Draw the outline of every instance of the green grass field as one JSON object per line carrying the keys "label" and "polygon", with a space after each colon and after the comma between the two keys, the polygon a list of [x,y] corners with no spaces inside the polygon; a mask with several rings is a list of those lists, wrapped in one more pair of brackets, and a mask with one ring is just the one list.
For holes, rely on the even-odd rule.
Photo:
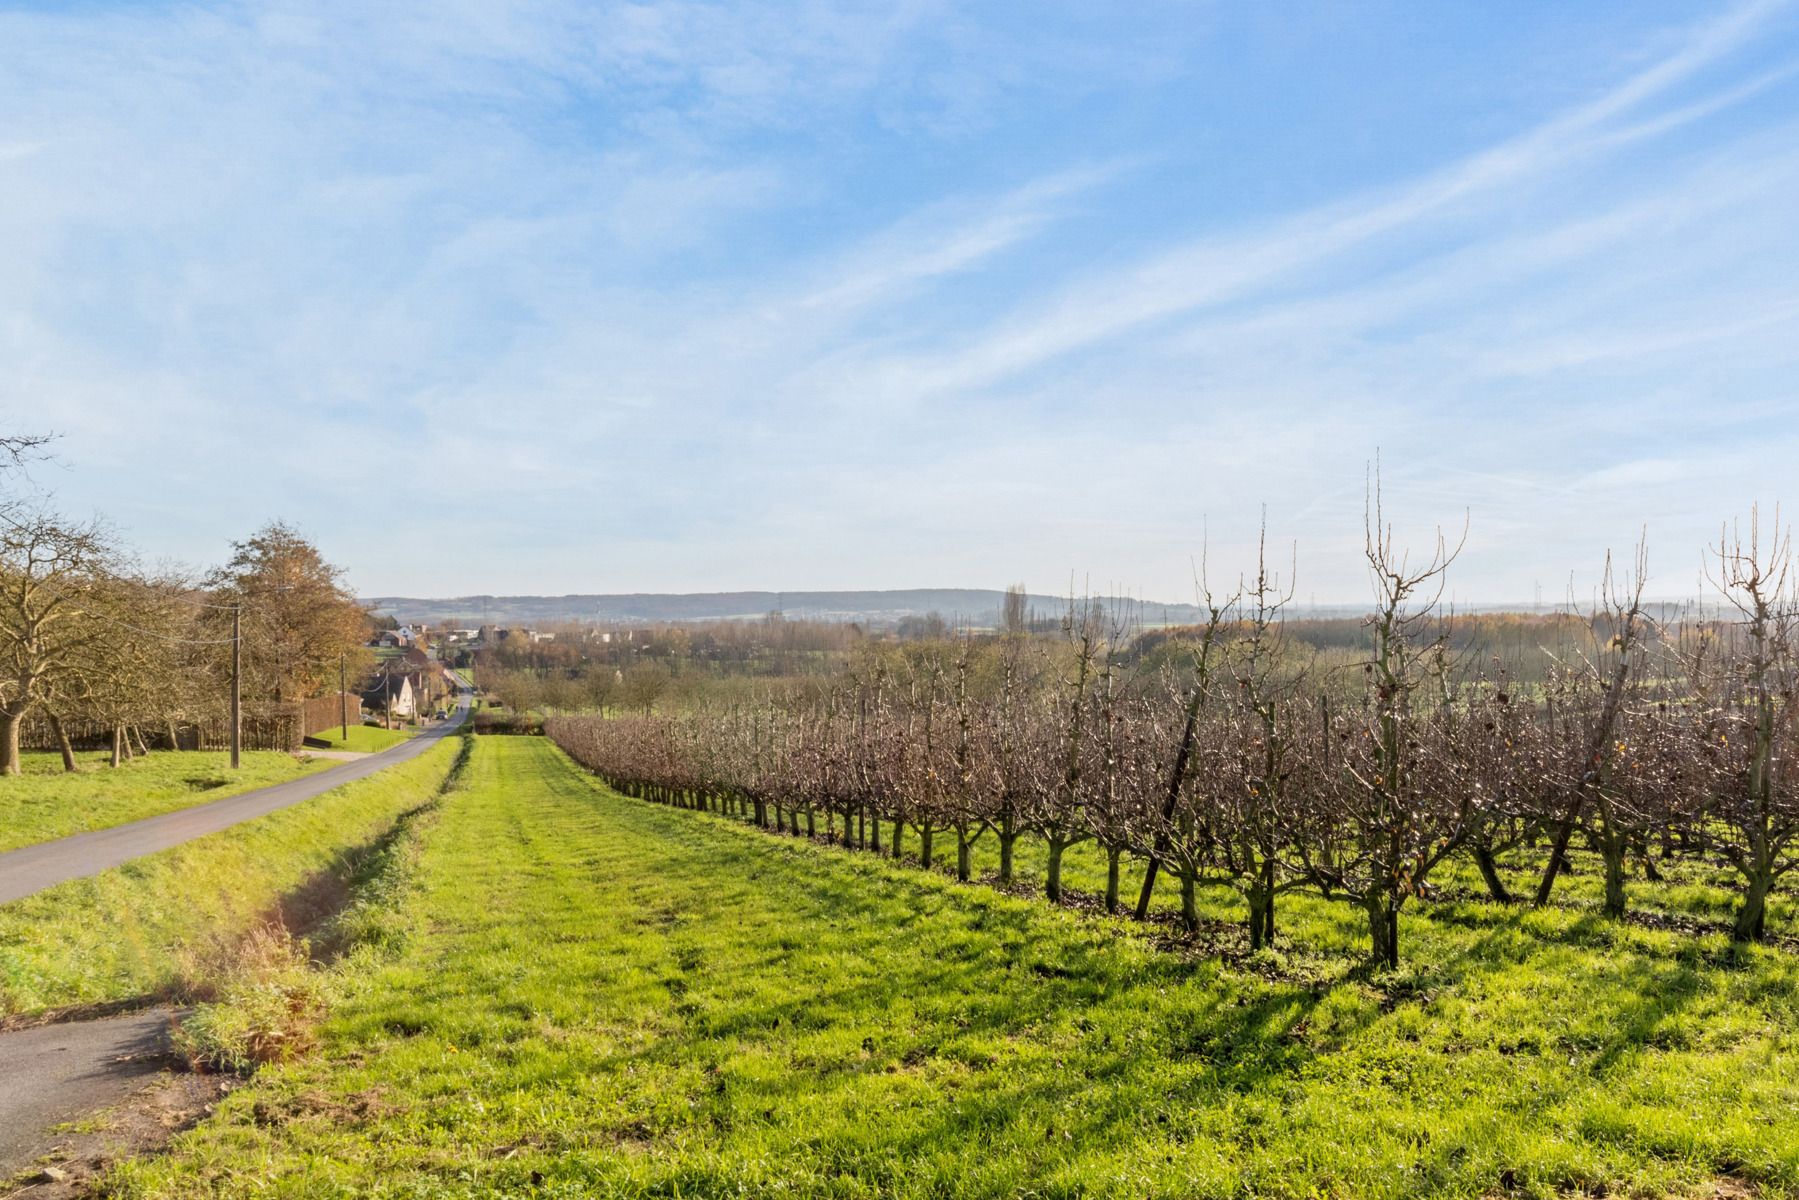
{"label": "green grass field", "polygon": [[[415,932],[396,958],[369,964],[342,988],[314,1058],[265,1069],[162,1157],[125,1165],[112,1180],[124,1196],[1326,1196],[1799,1195],[1799,956],[1764,947],[1733,957],[1706,938],[1602,921],[1578,908],[1525,913],[1462,900],[1430,906],[1408,923],[1407,970],[1372,982],[1358,970],[1360,928],[1343,906],[1297,896],[1284,909],[1281,949],[1231,965],[1119,922],[610,793],[539,738],[479,738],[461,790],[450,792],[426,838],[399,916]],[[1208,917],[1235,918],[1227,897],[1206,895]]]}
{"label": "green grass field", "polygon": [[24,776],[0,779],[0,852],[82,832],[113,826],[291,779],[331,765],[322,761],[304,762],[290,754],[271,751],[245,752],[238,772],[230,771],[228,753],[208,751],[159,751],[111,768],[107,754],[84,753],[79,756],[80,771],[66,773],[59,754],[30,752],[23,756]]}
{"label": "green grass field", "polygon": [[341,737],[342,726],[334,726],[311,736],[327,743],[325,749],[372,753],[389,748],[415,735],[418,730],[405,728],[390,730],[374,726],[352,724],[349,728],[347,737]]}
{"label": "green grass field", "polygon": [[[1666,878],[1656,885],[1645,882],[1636,863],[1627,893],[1633,922],[1674,923],[1705,930],[1696,947],[1709,956],[1728,952],[1725,934],[1740,892],[1736,872],[1721,862],[1683,859],[1660,864]],[[1340,904],[1327,903],[1306,892],[1282,894],[1277,912],[1284,934],[1288,921],[1299,918],[1306,933],[1287,953],[1324,952],[1333,959],[1365,953],[1367,932]],[[1454,856],[1432,873],[1431,882],[1445,902],[1428,907],[1441,920],[1460,920],[1485,911],[1487,893],[1475,865],[1465,856]],[[1570,871],[1558,879],[1553,896],[1555,907],[1577,917],[1598,913],[1604,896],[1600,857],[1577,845],[1570,852]],[[1225,885],[1201,886],[1205,915],[1215,922],[1204,933],[1208,943],[1228,952],[1248,952],[1247,938],[1238,927],[1246,913],[1243,901]],[[1097,903],[1105,891],[1105,853],[1089,840],[1069,850],[1064,858],[1064,886],[1084,903]],[[1529,896],[1546,862],[1547,844],[1533,851],[1519,849],[1500,856],[1501,871],[1514,893]],[[1020,892],[1040,895],[1047,856],[1044,843],[1027,836],[1017,842],[1015,868]],[[1784,887],[1769,899],[1768,930],[1774,939],[1799,940],[1799,899],[1793,887]],[[972,859],[976,878],[997,875],[999,852],[991,832],[977,842]],[[1126,858],[1122,864],[1120,892],[1124,909],[1133,907],[1143,877],[1142,861]],[[1170,919],[1179,911],[1178,883],[1164,875],[1152,908]],[[955,856],[954,833],[937,832],[935,852],[937,869],[952,873]],[[1415,904],[1405,908],[1401,925],[1402,954],[1409,957],[1414,916],[1428,910]],[[904,835],[904,851],[909,860],[919,853],[919,834],[909,826]],[[1558,922],[1565,918],[1542,912],[1528,919]],[[826,832],[820,817],[817,832]]]}
{"label": "green grass field", "polygon": [[276,921],[298,932],[339,904],[366,848],[378,843],[402,814],[432,800],[458,752],[455,738],[419,757],[305,802],[84,879],[73,880],[0,907],[0,1015],[27,1013],[53,1007],[183,995],[228,962],[235,947],[255,929]]}

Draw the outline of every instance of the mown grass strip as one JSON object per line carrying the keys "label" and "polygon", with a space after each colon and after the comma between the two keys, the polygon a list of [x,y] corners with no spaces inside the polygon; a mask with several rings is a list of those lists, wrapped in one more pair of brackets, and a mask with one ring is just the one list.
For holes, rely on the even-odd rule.
{"label": "mown grass strip", "polygon": [[235,948],[256,928],[271,921],[300,930],[339,908],[369,844],[378,842],[401,814],[429,801],[452,768],[460,739],[451,739],[414,759],[297,805],[85,879],[74,880],[0,907],[0,1016],[57,1007],[191,994],[195,985],[231,962]]}
{"label": "mown grass strip", "polygon": [[227,753],[206,751],[158,751],[111,768],[106,755],[83,753],[78,757],[79,771],[66,773],[58,754],[28,753],[23,756],[24,775],[0,780],[0,852],[138,820],[286,781],[333,765],[327,760],[304,761],[290,754],[270,751],[244,753],[239,771],[229,771]]}
{"label": "mown grass strip", "polygon": [[1349,977],[1333,983],[1270,978],[1170,953],[1074,912],[610,794],[539,739],[481,739],[466,782],[444,807],[405,903],[424,930],[333,1011],[319,1057],[264,1071],[162,1160],[128,1165],[113,1182],[129,1196],[947,1196],[1548,1196],[1603,1187],[1643,1194],[1703,1194],[1721,1179],[1744,1178],[1771,1196],[1799,1191],[1799,985],[1792,956],[1756,951],[1729,967],[1627,938],[1540,939],[1515,914],[1418,924],[1437,972],[1400,1000]]}
{"label": "mown grass strip", "polygon": [[231,965],[208,984],[214,999],[185,1016],[175,1038],[177,1046],[197,1068],[246,1073],[271,1062],[288,1061],[315,1046],[319,1014],[353,988],[374,963],[397,953],[417,929],[416,910],[403,901],[416,878],[423,838],[466,763],[471,742],[464,738],[454,768],[429,800],[402,813],[385,833],[354,856],[344,905],[304,938],[278,927],[265,927],[244,942]]}

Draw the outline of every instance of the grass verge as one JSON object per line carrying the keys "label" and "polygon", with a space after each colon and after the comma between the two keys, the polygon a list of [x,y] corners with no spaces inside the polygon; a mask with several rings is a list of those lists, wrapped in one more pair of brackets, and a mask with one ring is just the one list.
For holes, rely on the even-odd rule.
{"label": "grass verge", "polygon": [[306,762],[288,753],[271,751],[245,752],[238,772],[228,769],[228,753],[207,751],[157,751],[111,769],[105,754],[85,753],[78,756],[80,771],[65,773],[60,755],[33,752],[23,755],[24,776],[0,779],[0,852],[149,817],[292,779],[331,765],[325,761]]}
{"label": "grass verge", "polygon": [[359,873],[401,816],[432,800],[451,769],[462,739],[448,739],[425,754],[297,805],[90,877],[65,883],[0,907],[0,1015],[19,1015],[55,1007],[116,1002],[145,997],[190,998],[205,991],[205,981],[229,974],[245,940],[265,924],[302,932],[341,907]]}
{"label": "grass verge", "polygon": [[324,749],[371,753],[387,749],[416,735],[418,729],[400,729],[390,730],[375,726],[363,725],[351,725],[348,730],[348,737],[341,736],[342,726],[334,726],[311,736],[315,740],[325,742]]}
{"label": "grass verge", "polygon": [[281,926],[265,926],[243,940],[229,966],[210,982],[211,999],[186,1017],[175,1035],[177,1047],[197,1069],[248,1073],[263,1065],[291,1060],[315,1047],[318,1021],[326,1008],[376,962],[399,952],[415,929],[403,897],[414,880],[423,836],[466,761],[470,743],[465,738],[455,766],[431,800],[404,813],[382,837],[358,855],[345,904],[309,936],[300,938]]}
{"label": "grass verge", "polygon": [[1293,971],[1276,956],[1237,967],[1167,950],[1134,928],[880,861],[613,796],[540,739],[480,739],[462,788],[444,807],[400,906],[417,931],[397,957],[370,964],[324,1022],[320,1055],[266,1069],[161,1159],[124,1165],[111,1184],[133,1197],[218,1196],[1274,1196],[1709,1195],[1752,1186],[1773,1197],[1799,1191],[1799,960],[1762,947],[1722,962],[1664,931],[1602,925],[1581,914],[1444,905],[1413,923],[1417,970],[1375,986],[1348,969],[1355,922],[1340,906],[1292,904],[1290,920],[1321,970]]}

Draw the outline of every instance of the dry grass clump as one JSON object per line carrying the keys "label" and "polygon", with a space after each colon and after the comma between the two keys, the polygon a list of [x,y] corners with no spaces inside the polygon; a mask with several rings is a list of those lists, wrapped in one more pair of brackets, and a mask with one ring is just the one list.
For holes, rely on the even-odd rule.
{"label": "dry grass clump", "polygon": [[212,978],[215,998],[192,1013],[175,1033],[176,1046],[195,1069],[247,1073],[264,1064],[288,1061],[312,1049],[317,1043],[317,1028],[326,1004],[327,976],[310,968],[310,952],[305,940],[294,938],[285,928],[270,924],[251,933],[237,948],[235,962]]}

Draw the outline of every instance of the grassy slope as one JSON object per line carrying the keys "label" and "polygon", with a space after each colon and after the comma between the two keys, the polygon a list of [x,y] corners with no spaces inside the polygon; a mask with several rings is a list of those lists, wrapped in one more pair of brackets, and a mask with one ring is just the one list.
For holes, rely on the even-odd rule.
{"label": "grassy slope", "polygon": [[[539,739],[481,739],[463,790],[452,794],[427,842],[410,905],[428,928],[396,962],[372,970],[332,1017],[321,1058],[265,1071],[162,1159],[126,1167],[125,1195],[438,1196],[463,1195],[1223,1195],[1482,1196],[1507,1183],[1523,1195],[1603,1184],[1662,1194],[1741,1174],[1779,1195],[1799,1188],[1799,962],[1781,951],[1755,950],[1733,968],[1713,962],[1691,941],[1562,912],[1523,914],[1454,903],[1413,924],[1411,951],[1439,965],[1378,990],[1337,969],[1327,948],[1295,970],[1276,956],[1247,971],[1166,951],[1093,918],[707,818],[613,797]],[[1308,944],[1355,939],[1336,905],[1290,905],[1289,923]]]}
{"label": "grassy slope", "polygon": [[25,776],[0,779],[0,852],[91,830],[103,828],[218,799],[266,785],[282,782],[331,765],[323,760],[308,763],[282,752],[245,752],[239,772],[231,773],[226,752],[196,751],[165,751],[138,758],[112,770],[106,754],[84,753],[78,756],[83,770],[73,774],[64,772],[59,754],[34,752],[24,755]]}
{"label": "grassy slope", "polygon": [[419,730],[402,728],[391,730],[365,725],[351,725],[346,738],[338,736],[342,731],[341,726],[333,726],[312,736],[327,743],[327,749],[361,752],[375,752],[389,748],[415,735]]}
{"label": "grassy slope", "polygon": [[0,907],[0,1014],[166,993],[179,994],[185,981],[204,977],[253,927],[277,917],[296,928],[340,898],[342,876],[353,867],[354,849],[378,838],[402,813],[432,798],[458,751],[455,738],[419,757],[306,802],[85,879],[75,880]]}

